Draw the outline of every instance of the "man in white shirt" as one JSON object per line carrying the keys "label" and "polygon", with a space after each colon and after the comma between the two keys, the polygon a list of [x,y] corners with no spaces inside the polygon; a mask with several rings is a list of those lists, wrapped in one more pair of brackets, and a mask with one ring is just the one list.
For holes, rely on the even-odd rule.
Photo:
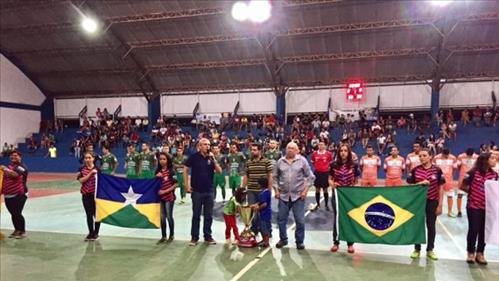
{"label": "man in white shirt", "polygon": [[51,159],[53,159],[57,158],[57,148],[53,145],[55,144],[50,144],[50,146],[48,150],[47,156],[45,157],[50,156]]}

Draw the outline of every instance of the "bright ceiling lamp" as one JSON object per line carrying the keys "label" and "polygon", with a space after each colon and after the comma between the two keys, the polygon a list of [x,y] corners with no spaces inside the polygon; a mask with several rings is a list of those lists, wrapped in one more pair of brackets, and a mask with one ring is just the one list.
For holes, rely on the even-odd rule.
{"label": "bright ceiling lamp", "polygon": [[249,9],[248,11],[250,20],[257,23],[261,23],[264,22],[270,18],[271,14],[271,6],[269,2],[270,1],[258,0],[253,0],[249,3],[248,7]]}
{"label": "bright ceiling lamp", "polygon": [[81,25],[84,30],[89,33],[95,33],[97,30],[97,22],[93,19],[88,17],[84,17],[82,20]]}
{"label": "bright ceiling lamp", "polygon": [[242,2],[236,2],[232,7],[232,12],[231,10],[232,17],[238,21],[243,21],[247,20],[249,15],[248,12],[248,6],[246,3]]}
{"label": "bright ceiling lamp", "polygon": [[446,6],[454,1],[450,0],[432,0],[434,1],[429,1],[434,5],[442,7]]}

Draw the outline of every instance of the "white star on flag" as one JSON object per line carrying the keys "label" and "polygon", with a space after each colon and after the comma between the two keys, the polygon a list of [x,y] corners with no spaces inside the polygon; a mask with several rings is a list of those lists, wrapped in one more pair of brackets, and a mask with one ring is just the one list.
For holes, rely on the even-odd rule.
{"label": "white star on flag", "polygon": [[137,200],[141,197],[142,197],[142,194],[134,193],[132,186],[130,186],[127,193],[121,193],[121,194],[125,199],[124,205],[136,205]]}

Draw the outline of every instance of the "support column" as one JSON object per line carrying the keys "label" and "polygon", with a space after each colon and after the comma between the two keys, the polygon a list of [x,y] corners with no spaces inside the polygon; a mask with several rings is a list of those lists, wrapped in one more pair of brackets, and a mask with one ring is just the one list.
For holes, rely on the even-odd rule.
{"label": "support column", "polygon": [[41,115],[41,120],[55,120],[54,99],[52,98],[46,97],[46,98],[40,107]]}
{"label": "support column", "polygon": [[156,124],[157,119],[160,117],[161,113],[161,107],[160,103],[161,95],[156,95],[158,96],[152,97],[148,100],[148,113],[149,125],[149,129],[153,127],[152,126]]}
{"label": "support column", "polygon": [[436,115],[440,109],[440,87],[432,87],[431,98],[431,105],[430,114],[431,114],[430,118],[431,122],[431,127],[435,130],[433,131],[438,132],[439,128],[437,128]]}
{"label": "support column", "polygon": [[285,124],[286,122],[285,117],[286,119],[286,103],[285,92],[279,92],[281,93],[276,93],[276,113],[277,119],[280,124]]}

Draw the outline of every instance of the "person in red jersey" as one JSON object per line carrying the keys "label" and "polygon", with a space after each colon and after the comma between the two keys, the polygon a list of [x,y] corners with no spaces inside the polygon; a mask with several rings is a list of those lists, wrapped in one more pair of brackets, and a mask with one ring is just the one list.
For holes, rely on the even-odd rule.
{"label": "person in red jersey", "polygon": [[10,238],[21,239],[26,237],[25,224],[25,220],[22,213],[27,197],[27,186],[26,186],[28,171],[25,165],[21,161],[22,154],[16,150],[13,150],[10,154],[11,163],[7,166],[0,165],[0,169],[3,173],[2,194],[4,195],[5,203],[7,209],[11,215],[14,231],[9,237]]}
{"label": "person in red jersey", "polygon": [[[158,156],[158,166],[156,170],[156,177],[161,178],[162,180],[160,189],[158,193],[160,197],[161,223],[161,238],[158,242],[158,244],[163,243],[169,241],[170,242],[174,240],[174,226],[173,209],[176,197],[175,194],[175,190],[177,186],[177,182],[174,178],[175,174],[173,167],[173,163],[171,159],[168,154],[164,152],[160,152]],[[166,220],[168,220],[168,224],[170,231],[168,240],[166,238]]]}
{"label": "person in red jersey", "polygon": [[486,266],[487,262],[484,256],[485,244],[485,209],[486,205],[485,182],[486,180],[498,180],[498,174],[492,169],[496,164],[496,159],[494,155],[489,153],[483,153],[478,157],[474,167],[469,171],[467,173],[460,187],[463,191],[468,192],[467,211],[468,219],[467,248],[467,263],[476,263]]}
{"label": "person in red jersey", "polygon": [[[342,143],[339,147],[336,161],[332,163],[330,170],[329,184],[332,188],[332,195],[331,200],[333,211],[333,245],[330,250],[332,252],[337,252],[339,248],[339,243],[337,229],[337,211],[335,197],[335,188],[345,186],[353,186],[357,184],[360,173],[357,165],[354,161],[351,149],[348,145]],[[347,242],[348,249],[348,253],[354,253],[355,251],[353,246],[354,242]]]}
{"label": "person in red jersey", "polygon": [[88,234],[85,239],[85,241],[94,241],[98,239],[98,235],[100,226],[100,223],[95,221],[96,209],[95,199],[96,181],[96,175],[98,172],[98,168],[94,165],[95,161],[94,153],[89,152],[84,153],[84,163],[82,167],[81,167],[77,176],[77,180],[81,183],[81,187],[80,192],[82,194],[82,198],[83,206],[85,210],[88,230]]}
{"label": "person in red jersey", "polygon": [[[432,260],[438,260],[438,258],[433,250],[436,233],[435,225],[437,216],[439,216],[442,212],[442,204],[444,191],[442,186],[445,182],[442,170],[436,166],[432,164],[432,155],[428,149],[422,149],[419,153],[420,165],[411,170],[407,179],[408,184],[413,184],[424,185],[428,187],[426,207],[426,223],[428,236],[427,245],[427,257]],[[415,249],[411,256],[412,259],[416,259],[420,257],[421,245],[416,243]]]}
{"label": "person in red jersey", "polygon": [[320,141],[318,145],[318,150],[313,152],[311,158],[311,162],[314,167],[314,172],[316,177],[314,185],[316,190],[315,197],[316,195],[316,206],[314,211],[320,208],[320,193],[321,189],[323,190],[325,207],[328,212],[330,210],[328,205],[329,197],[328,191],[329,185],[328,180],[330,165],[333,159],[332,153],[326,150],[326,145],[324,141]]}

